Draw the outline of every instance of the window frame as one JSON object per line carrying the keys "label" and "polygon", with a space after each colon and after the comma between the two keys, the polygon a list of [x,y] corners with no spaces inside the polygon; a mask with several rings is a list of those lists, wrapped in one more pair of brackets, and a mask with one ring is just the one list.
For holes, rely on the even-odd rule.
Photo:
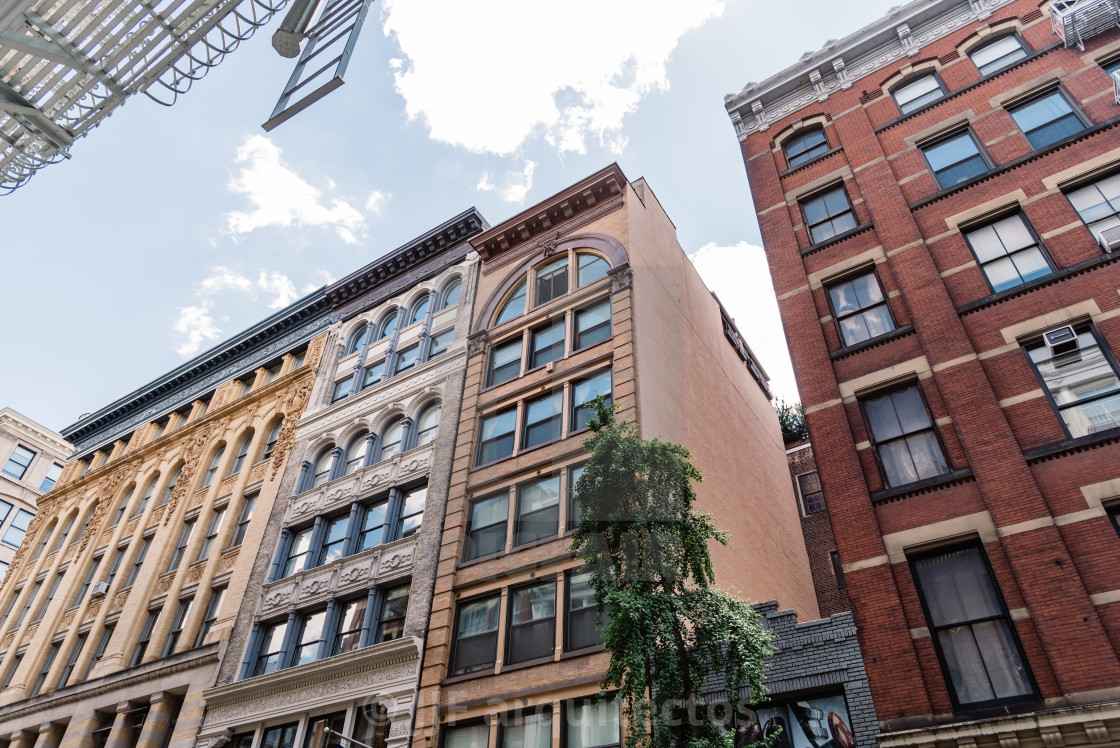
{"label": "window frame", "polygon": [[213,510],[210,517],[207,528],[207,532],[196,556],[194,563],[208,559],[216,543],[224,525],[224,520],[227,513],[228,505],[227,504]]}
{"label": "window frame", "polygon": [[[1029,220],[1022,208],[998,215],[983,222],[968,226],[960,230],[973,257],[992,293],[1000,293],[1018,288],[1052,274],[1057,270],[1056,264]],[[970,235],[988,228],[994,228],[997,224],[1014,217],[1018,217],[1023,225],[1034,240],[1034,244],[1004,254],[988,261],[982,261],[973,244]],[[1012,259],[1012,263],[1020,278],[1020,283],[997,291],[986,270],[986,266],[1028,251],[1035,246],[1041,254],[1049,269],[1048,273],[1029,280],[1024,279]]]}
{"label": "window frame", "polygon": [[[942,133],[935,137],[917,144],[917,148],[921,154],[928,170],[938,188],[938,192],[949,190],[969,181],[980,177],[991,172],[994,166],[982,143],[977,137],[969,124],[962,127],[954,128],[948,132]],[[943,185],[938,177],[938,171],[934,169],[930,161],[926,150],[951,141],[963,135],[969,138],[985,165],[985,169],[979,173],[969,176],[950,185]],[[955,162],[942,171],[965,162],[967,159]]]}
{"label": "window frame", "polygon": [[618,704],[617,696],[608,699],[584,698],[567,699],[561,702],[561,733],[560,738],[561,748],[570,748],[569,736],[571,724],[570,711],[573,707],[579,706],[600,704],[612,701],[616,703],[619,716],[616,735],[618,739],[617,742],[602,744],[594,746],[585,746],[581,748],[621,748],[624,743],[622,711],[621,704]]}
{"label": "window frame", "polygon": [[[517,435],[519,440],[515,446],[517,452],[524,452],[551,443],[558,441],[563,438],[565,414],[565,398],[563,386],[558,386],[546,393],[519,401],[523,403],[522,412],[522,423]],[[559,398],[559,408],[557,413],[536,421],[530,421],[530,410],[532,406],[556,399]],[[555,434],[549,431],[549,438],[529,443],[530,429],[543,426],[555,421]]]}
{"label": "window frame", "polygon": [[[361,595],[337,600],[338,611],[337,622],[331,633],[330,645],[328,656],[334,656],[358,650],[362,648],[361,636],[368,610],[369,602],[369,596]],[[352,605],[358,605],[361,614],[358,618],[357,628],[343,628],[347,625],[345,613],[347,608]],[[343,649],[342,642],[345,637],[352,637],[356,642],[353,646]]]}
{"label": "window frame", "polygon": [[[822,283],[828,306],[842,349],[863,345],[895,333],[899,328],[898,322],[891,307],[889,293],[885,288],[878,274],[878,268],[874,264],[859,267],[830,279]],[[838,312],[831,290],[848,283],[852,283],[869,275],[873,277],[883,298],[882,302],[873,304],[842,315]],[[892,328],[878,335],[872,335],[865,340],[849,343],[845,335],[842,321],[862,315],[869,311],[881,307],[885,308]],[[871,331],[865,320],[864,325]]]}
{"label": "window frame", "polygon": [[[572,309],[571,354],[586,350],[613,338],[613,310],[612,297],[607,295]],[[604,323],[598,323],[582,331],[579,324],[580,320],[579,315],[601,304],[605,304],[607,311],[607,319],[605,323],[608,332],[604,337],[585,344],[581,342],[582,337],[603,325]]]}
{"label": "window frame", "polygon": [[[512,546],[515,550],[524,546],[557,538],[560,534],[560,509],[564,499],[562,481],[562,471],[553,471],[547,475],[535,476],[532,480],[519,482],[515,488],[515,503],[513,517],[513,537]],[[556,482],[557,492],[555,504],[527,513],[522,510],[524,499],[523,494],[526,488],[536,485],[546,483],[552,481]],[[550,511],[554,511],[556,516],[554,531],[548,534],[524,540],[520,539],[523,532],[522,524],[527,514],[543,514]],[[507,541],[509,535],[507,530]]]}
{"label": "window frame", "polygon": [[[891,97],[899,111],[900,117],[909,116],[943,99],[949,92],[937,70],[931,70],[927,69],[907,77],[893,86],[890,92]],[[935,98],[927,100],[908,109],[904,109],[905,105],[928,95],[928,93],[911,100],[905,104],[898,100],[898,92],[925,78],[933,78],[941,94]]]}
{"label": "window frame", "polygon": [[[486,388],[494,387],[513,380],[521,376],[521,371],[525,356],[525,342],[522,334],[501,342],[490,345],[487,351],[487,359],[485,383]],[[499,350],[507,349],[512,350],[516,344],[518,355],[516,359],[517,365],[511,375],[499,381],[495,381],[495,370],[513,366],[513,359],[496,367],[494,361]]]}
{"label": "window frame", "polygon": [[[429,333],[428,342],[424,356],[424,361],[429,361],[440,357],[447,353],[454,338],[454,328],[448,328],[436,333]],[[442,342],[442,347],[437,347],[437,341]],[[442,336],[446,336],[446,342],[443,342]]]}
{"label": "window frame", "polygon": [[[573,646],[571,640],[571,634],[574,628],[571,623],[572,615],[589,611],[594,613],[593,620],[599,618],[600,612],[597,602],[589,606],[573,610],[571,606],[572,598],[572,579],[581,576],[590,576],[591,572],[578,573],[578,567],[565,570],[564,599],[564,607],[563,611],[564,619],[563,646],[564,652],[572,652],[595,651],[603,648],[602,634],[600,630],[601,626],[596,623],[596,630],[600,632],[598,643],[579,646]],[[610,610],[609,606],[605,606],[602,611],[604,620],[603,625],[609,620]],[[590,587],[593,594],[594,588]]]}
{"label": "window frame", "polygon": [[[528,330],[529,343],[528,348],[528,361],[526,365],[526,372],[539,368],[563,359],[566,355],[568,334],[566,315],[559,314],[534,326]],[[558,329],[560,333],[559,339],[539,349],[537,343],[538,336],[554,334]],[[557,355],[556,348],[560,348]]]}
{"label": "window frame", "polygon": [[[39,453],[17,442],[11,454],[0,471],[16,480],[23,480],[35,459]],[[22,449],[28,455],[26,464],[20,463],[16,458]],[[17,474],[9,470],[9,466],[14,463],[22,468]]]}
{"label": "window frame", "polygon": [[[518,416],[519,404],[514,404],[479,416],[478,439],[475,457],[475,466],[487,465],[512,456],[517,452],[518,428]],[[507,432],[502,432],[499,436],[483,439],[484,425],[487,419],[496,419],[500,417],[509,415],[512,411],[512,428]],[[483,460],[484,449],[487,445],[497,443],[509,436],[510,444],[509,451],[489,459]]]}
{"label": "window frame", "polygon": [[[1059,83],[1016,100],[1011,104],[1004,106],[1005,110],[1017,128],[1027,141],[1033,152],[1045,150],[1090,127],[1092,123],[1074,99],[1065,91],[1063,86]],[[1056,93],[1070,109],[1069,113],[1034,128],[1029,132],[1036,132],[1054,123],[1064,119],[1071,114],[1080,123],[1081,127],[1077,132],[1066,135],[1041,145],[1035,145],[1031,138],[1030,133],[1022,128],[1014,115],[1015,111],[1047,98]]]}
{"label": "window frame", "polygon": [[[497,591],[472,597],[467,599],[456,601],[456,605],[453,634],[451,641],[450,656],[448,663],[448,677],[474,676],[492,674],[496,665],[498,656],[498,641],[502,625],[501,609],[502,599],[501,591]],[[484,602],[493,602],[497,602],[497,615],[493,630],[473,635],[468,639],[479,639],[492,636],[494,640],[492,661],[473,670],[459,672],[458,665],[460,647],[463,641],[459,634],[461,626],[462,613],[466,606]]]}
{"label": "window frame", "polygon": [[569,388],[570,392],[568,407],[567,426],[569,436],[581,433],[589,429],[589,425],[578,426],[578,417],[581,408],[585,408],[589,403],[594,402],[594,397],[591,401],[576,402],[576,387],[581,384],[587,382],[605,374],[609,380],[609,392],[605,399],[608,405],[614,405],[614,388],[613,367],[609,367],[595,371],[576,378],[571,379]]}
{"label": "window frame", "polygon": [[[532,308],[536,309],[548,304],[570,293],[572,284],[571,261],[571,252],[564,252],[562,256],[544,259],[540,264],[532,268],[533,288]],[[541,285],[542,281],[548,282],[551,295],[546,299],[542,300]],[[559,280],[560,275],[563,279],[563,289],[557,292],[555,287]],[[548,270],[547,278],[541,274],[541,270]]]}
{"label": "window frame", "polygon": [[196,599],[192,596],[180,599],[165,639],[160,658],[168,657],[175,652]]}
{"label": "window frame", "polygon": [[146,655],[163,609],[162,605],[161,607],[152,608],[147,611],[147,617],[141,629],[139,637],[134,647],[130,660],[129,668],[143,664],[143,659]]}
{"label": "window frame", "polygon": [[[854,204],[847,190],[847,183],[843,180],[832,183],[805,195],[798,197],[797,202],[809,241],[811,246],[833,241],[838,237],[856,229],[861,225],[859,218],[855,211]],[[819,200],[824,207],[827,198],[836,193],[842,194],[848,209],[834,214],[825,212],[826,218],[815,223],[811,222],[806,208],[810,204]],[[818,238],[814,233],[814,228],[830,224],[838,218],[847,214],[851,216],[852,226],[829,235]]]}
{"label": "window frame", "polygon": [[197,516],[183,521],[180,532],[180,536],[169,560],[168,565],[164,573],[168,573],[177,570],[181,565],[187,549],[193,536],[193,530],[197,522]]}
{"label": "window frame", "polygon": [[[502,664],[503,668],[528,663],[553,659],[556,652],[556,635],[557,619],[561,608],[559,599],[558,578],[555,574],[537,578],[523,584],[509,586],[506,598],[505,635],[505,650]],[[533,618],[526,622],[514,623],[515,593],[537,587],[552,586],[553,602],[553,613],[551,618]],[[514,659],[514,629],[520,627],[530,627],[551,619],[551,646],[549,652],[522,659]]]}
{"label": "window frame", "polygon": [[[60,477],[64,467],[58,463],[52,462],[51,466],[48,470],[40,484],[39,491],[45,493],[50,492],[57,483],[58,478]],[[50,484],[46,485],[49,480]],[[51,473],[54,473],[53,478]]]}
{"label": "window frame", "polygon": [[[510,491],[508,487],[497,492],[470,499],[468,506],[467,520],[464,527],[464,544],[462,561],[467,562],[498,555],[504,552],[509,540]],[[501,520],[478,528],[473,528],[475,512],[477,507],[485,503],[504,499],[505,505],[505,514]],[[497,550],[475,555],[471,555],[474,534],[493,529],[502,527],[502,541]]]}
{"label": "window frame", "polygon": [[235,531],[227,550],[238,547],[242,544],[247,533],[248,527],[252,520],[255,509],[255,505],[260,493],[256,492],[245,496],[239,511],[238,520]]}
{"label": "window frame", "polygon": [[[949,696],[955,713],[976,711],[1013,704],[1036,701],[1039,697],[1038,686],[998,580],[981,541],[974,538],[962,543],[947,544],[907,555],[907,563],[943,677],[943,684]],[[956,625],[967,625],[1001,619],[1005,621],[1032,690],[1029,694],[966,705],[960,704],[937,633],[938,627],[934,624],[918,572],[916,562],[969,548],[976,548],[1003,615],[967,620]]]}
{"label": "window frame", "polygon": [[[823,483],[820,478],[819,471],[815,469],[796,475],[795,480],[796,484],[803,517],[806,517],[823,512],[827,512],[827,504],[824,498]],[[812,475],[816,475],[818,484],[820,490],[810,493],[809,495],[820,494],[820,508],[810,511],[809,507],[806,501],[806,494],[802,479]]]}
{"label": "window frame", "polygon": [[[967,56],[973,63],[982,77],[986,77],[1009,67],[1031,56],[1033,51],[1015,29],[1007,33],[1000,34],[979,44],[968,51]],[[990,67],[993,63],[1003,59],[1009,55],[1004,55],[984,65],[989,68],[986,72],[974,59],[974,55],[1007,39],[1012,37],[1018,43],[1022,56],[1015,58],[996,67]]]}
{"label": "window frame", "polygon": [[[253,659],[253,666],[249,673],[249,677],[256,677],[283,670],[286,666],[286,660],[288,656],[284,649],[284,642],[287,637],[287,630],[288,622],[286,618],[262,624],[260,636]],[[265,635],[270,631],[281,631],[278,643],[279,649],[266,651],[265,648],[272,637]],[[276,658],[276,666],[269,669],[269,660],[272,656]]]}
{"label": "window frame", "polygon": [[[1098,185],[1111,179],[1120,179],[1120,172],[1115,170],[1107,173],[1094,175],[1090,180],[1079,181],[1075,186],[1063,188],[1063,193],[1084,227],[1088,230],[1094,242],[1100,249],[1100,238],[1093,226],[1097,224],[1102,224],[1114,218],[1117,222],[1114,226],[1099,229],[1099,231],[1120,227],[1120,208],[1115,209],[1110,215],[1087,222],[1081,211],[1073,202],[1071,195],[1084,191],[1090,188],[1096,188],[1098,193],[1111,207],[1111,201],[1104,197],[1104,193]],[[1120,57],[1115,61],[1120,71]]]}
{"label": "window frame", "polygon": [[217,620],[226,589],[226,586],[211,588],[210,594],[205,612],[198,631],[195,642],[195,648],[202,646],[213,625]]}
{"label": "window frame", "polygon": [[[792,169],[810,162],[828,153],[831,148],[824,126],[817,124],[800,128],[790,135],[782,144],[782,151],[786,161],[787,169]],[[822,138],[821,142],[805,148],[794,154],[790,153],[791,145],[797,144],[818,132]],[[825,149],[816,153],[811,152],[823,144]]]}
{"label": "window frame", "polygon": [[[380,608],[377,612],[376,626],[372,638],[372,643],[377,644],[389,641],[394,641],[404,637],[404,623],[407,619],[408,611],[411,600],[411,582],[385,588]],[[404,589],[405,607],[403,615],[397,616],[391,616],[387,615],[389,598],[394,593],[399,593]],[[401,621],[401,630],[399,635],[389,638],[385,638],[385,628],[387,623],[391,623]]]}
{"label": "window frame", "polygon": [[[907,486],[913,486],[926,480],[933,480],[952,473],[954,467],[941,435],[940,429],[930,407],[919,378],[914,378],[892,383],[886,386],[860,393],[857,398],[862,416],[883,484],[884,489],[889,490],[901,489]],[[891,485],[879,450],[880,445],[904,439],[912,435],[927,431],[932,431],[946,464],[946,472],[898,485]],[[921,400],[930,424],[927,429],[904,433],[881,443],[876,440],[870,418],[867,413],[866,404],[868,400],[901,391],[910,386],[915,388]]]}

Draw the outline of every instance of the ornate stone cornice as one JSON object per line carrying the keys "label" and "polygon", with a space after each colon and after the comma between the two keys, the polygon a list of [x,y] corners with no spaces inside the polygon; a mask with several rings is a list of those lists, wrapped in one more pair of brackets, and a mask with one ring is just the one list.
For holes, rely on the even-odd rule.
{"label": "ornate stone cornice", "polygon": [[530,249],[544,248],[546,254],[566,234],[585,224],[581,219],[593,213],[597,217],[621,206],[623,189],[628,181],[616,163],[607,167],[518,215],[471,239],[471,243],[479,252],[485,262],[491,265],[497,256],[516,255],[517,248],[529,245]]}
{"label": "ornate stone cornice", "polygon": [[64,457],[71,453],[74,447],[63,439],[61,435],[9,408],[2,408],[0,412],[0,428],[7,428],[35,439],[55,449]]}
{"label": "ornate stone cornice", "polygon": [[924,47],[969,24],[990,17],[994,10],[1010,4],[1012,0],[916,0],[906,5],[893,8],[886,16],[840,40],[830,40],[818,51],[806,52],[796,64],[759,83],[748,83],[741,92],[725,96],[725,105],[740,141],[756,132],[764,131],[773,123],[817,101],[824,101],[833,93],[851,88],[856,81],[901,59],[918,56]]}

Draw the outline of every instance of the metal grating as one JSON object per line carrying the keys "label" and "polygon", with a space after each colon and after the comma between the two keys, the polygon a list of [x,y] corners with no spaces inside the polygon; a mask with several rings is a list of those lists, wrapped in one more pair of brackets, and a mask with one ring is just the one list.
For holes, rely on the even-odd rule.
{"label": "metal grating", "polygon": [[287,4],[288,0],[0,0],[0,195],[8,194],[26,182],[42,167],[70,157],[69,146],[99,124],[132,95],[144,94],[167,107]]}
{"label": "metal grating", "polygon": [[1051,4],[1050,11],[1053,32],[1060,37],[1066,47],[1078,46],[1081,51],[1085,50],[1084,43],[1087,39],[1114,28],[1120,27],[1120,0],[1060,0]]}

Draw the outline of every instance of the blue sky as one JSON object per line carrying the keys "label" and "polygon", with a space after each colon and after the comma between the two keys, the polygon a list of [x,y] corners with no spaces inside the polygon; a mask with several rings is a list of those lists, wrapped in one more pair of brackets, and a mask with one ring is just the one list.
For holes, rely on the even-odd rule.
{"label": "blue sky", "polygon": [[615,160],[631,180],[644,176],[677,226],[680,243],[734,316],[769,372],[778,395],[797,399],[738,147],[722,97],[796,62],[802,53],[856,30],[888,11],[879,1],[766,3],[737,0],[573,0],[560,7],[514,0],[378,0],[372,8],[342,88],[267,135],[261,130],[292,67],[268,44],[275,19],[169,109],[137,96],[73,148],[73,160],[44,170],[0,204],[5,226],[3,315],[9,344],[0,371],[0,401],[55,430],[141,385],[310,290],[349,272],[474,204],[494,224]]}

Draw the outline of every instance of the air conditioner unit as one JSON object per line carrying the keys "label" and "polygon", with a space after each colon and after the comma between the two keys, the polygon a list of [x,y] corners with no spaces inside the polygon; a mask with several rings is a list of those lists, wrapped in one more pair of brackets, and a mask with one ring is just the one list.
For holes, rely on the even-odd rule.
{"label": "air conditioner unit", "polygon": [[109,589],[109,582],[98,582],[93,584],[90,589],[90,594],[91,598],[96,598],[105,596]]}
{"label": "air conditioner unit", "polygon": [[1079,350],[1079,345],[1077,333],[1072,326],[1068,325],[1044,333],[1044,340],[1053,357],[1059,356]]}
{"label": "air conditioner unit", "polygon": [[1113,227],[1101,230],[1098,236],[1099,243],[1106,252],[1110,253],[1116,250],[1120,250],[1120,225]]}

